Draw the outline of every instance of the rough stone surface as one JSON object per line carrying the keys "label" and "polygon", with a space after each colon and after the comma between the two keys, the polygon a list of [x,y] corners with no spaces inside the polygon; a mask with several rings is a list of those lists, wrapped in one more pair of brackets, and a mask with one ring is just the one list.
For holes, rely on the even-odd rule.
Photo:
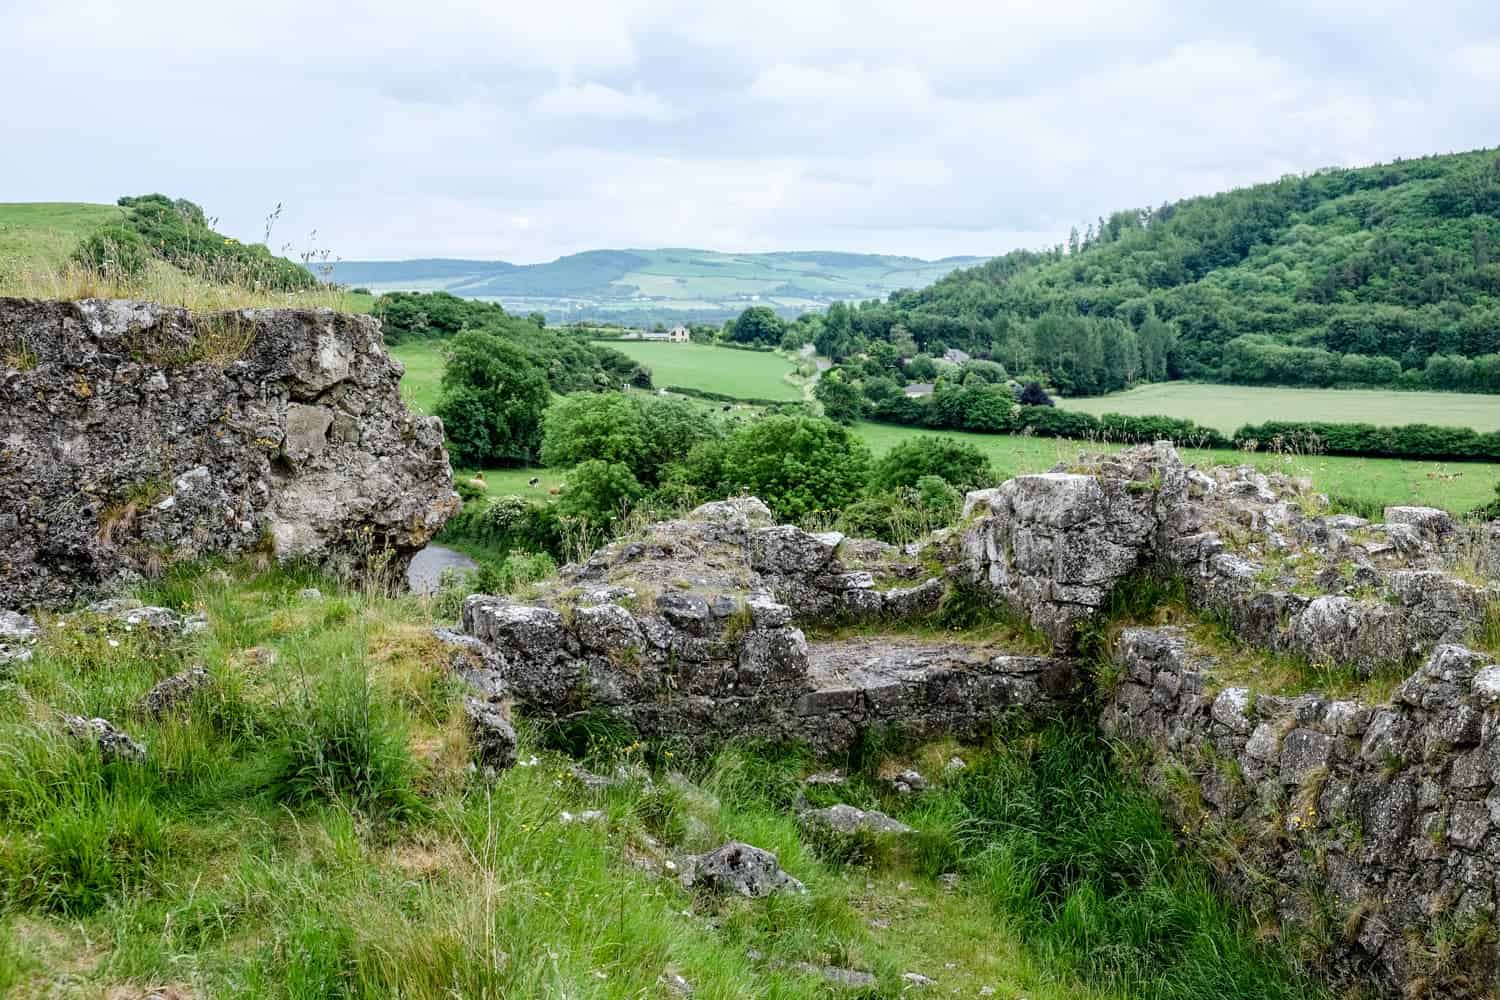
{"label": "rough stone surface", "polygon": [[1104,608],[1116,583],[1153,561],[1157,544],[1175,507],[1188,496],[1187,472],[1169,443],[1098,458],[1077,468],[1017,477],[996,488],[969,493],[964,508],[965,527],[961,543],[964,572],[972,583],[984,586],[1022,612],[1060,651],[1072,648],[1078,627]]}
{"label": "rough stone surface", "polygon": [[41,633],[41,629],[35,619],[15,611],[0,610],[0,670],[10,664],[28,661],[31,657],[31,647],[34,646]]}
{"label": "rough stone surface", "polygon": [[194,693],[212,682],[211,676],[203,666],[197,664],[183,673],[166,678],[156,684],[142,697],[139,708],[141,714],[153,718],[158,718],[172,711],[191,698]]}
{"label": "rough stone surface", "polygon": [[[1433,915],[1463,913],[1468,920],[1494,919],[1500,865],[1500,718],[1494,710],[1496,667],[1488,657],[1456,645],[1439,645],[1385,704],[1326,699],[1316,694],[1282,697],[1219,684],[1220,660],[1197,649],[1181,628],[1127,628],[1114,650],[1123,679],[1105,703],[1101,721],[1105,733],[1151,749],[1164,799],[1201,842],[1242,844],[1226,865],[1231,889],[1254,907],[1273,909],[1284,922],[1314,928],[1330,916],[1309,907],[1309,900],[1322,899],[1336,925],[1354,930],[1334,940],[1329,958],[1337,980],[1375,984],[1393,995],[1414,979],[1428,982],[1434,996],[1470,996],[1460,977],[1500,961],[1494,937],[1481,939],[1476,952],[1436,968],[1422,958],[1431,951],[1409,946],[1439,932]],[[1196,777],[1196,793],[1183,793],[1182,773]]]}
{"label": "rough stone surface", "polygon": [[402,367],[385,352],[375,320],[325,311],[253,310],[195,317],[184,310],[137,302],[97,300],[58,302],[0,298],[0,346],[24,344],[30,364],[21,369],[0,363],[0,497],[0,591],[14,607],[60,607],[90,593],[133,582],[174,561],[263,549],[282,559],[306,557],[347,571],[365,567],[373,554],[390,549],[396,573],[458,507],[438,420],[409,414],[397,391]]}
{"label": "rough stone surface", "polygon": [[95,745],[106,762],[138,763],[145,761],[147,754],[146,748],[112,723],[102,718],[86,718],[81,716],[65,715],[62,719],[63,726],[70,735],[79,741]]}
{"label": "rough stone surface", "polygon": [[475,758],[478,763],[501,770],[514,766],[517,760],[518,738],[510,718],[509,708],[503,702],[487,701],[472,697],[465,699],[465,714],[468,721],[471,741]]}
{"label": "rough stone surface", "polygon": [[798,818],[804,827],[814,831],[848,837],[862,835],[907,835],[915,832],[911,827],[879,811],[867,811],[845,804],[839,804],[825,808],[804,810]]}
{"label": "rough stone surface", "polygon": [[803,740],[826,752],[848,748],[866,726],[900,723],[910,735],[977,734],[998,716],[1014,711],[1054,712],[1069,694],[1077,676],[1071,662],[1047,657],[1017,656],[1002,648],[965,642],[892,638],[810,642],[795,622],[893,619],[889,596],[895,592],[904,610],[912,590],[930,591],[922,606],[935,606],[945,587],[940,579],[881,590],[876,575],[902,582],[926,572],[888,547],[861,547],[857,562],[843,562],[841,535],[811,535],[791,526],[771,526],[761,501],[751,498],[708,505],[682,520],[654,526],[645,537],[615,542],[580,565],[564,568],[557,586],[530,605],[478,594],[465,600],[463,629],[494,675],[529,714],[557,719],[603,709],[626,717],[642,734],[706,745],[737,734]]}
{"label": "rough stone surface", "polygon": [[804,884],[782,870],[775,854],[741,842],[731,842],[705,854],[691,857],[682,878],[687,887],[723,894],[736,894],[750,898],[761,898],[777,892],[806,892]]}

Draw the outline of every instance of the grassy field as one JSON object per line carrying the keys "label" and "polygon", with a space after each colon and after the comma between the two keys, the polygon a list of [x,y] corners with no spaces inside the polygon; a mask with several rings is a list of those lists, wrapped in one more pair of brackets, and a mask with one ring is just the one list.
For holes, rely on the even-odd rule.
{"label": "grassy field", "polygon": [[1185,382],[1169,382],[1146,385],[1114,395],[1058,400],[1059,407],[1095,414],[1156,415],[1190,419],[1228,434],[1247,424],[1275,420],[1358,422],[1389,426],[1412,423],[1471,427],[1482,432],[1500,430],[1500,396],[1441,392],[1413,392],[1370,389],[1330,390],[1220,385]]}
{"label": "grassy field", "polygon": [[691,343],[677,344],[654,342],[610,341],[603,345],[620,351],[651,368],[654,384],[660,387],[676,385],[737,397],[792,401],[802,400],[801,388],[786,381],[784,376],[793,370],[792,364],[779,354],[736,350]]}
{"label": "grassy field", "polygon": [[[1432,506],[1462,514],[1493,498],[1496,484],[1500,479],[1500,463],[1428,462],[1336,456],[1283,456],[1227,450],[1182,449],[1184,460],[1202,465],[1248,464],[1310,478],[1319,490],[1372,511],[1388,505],[1412,504]],[[1098,445],[1061,439],[924,430],[884,424],[861,423],[856,430],[878,456],[900,441],[912,437],[954,437],[974,444],[988,455],[995,470],[1003,476],[1043,471],[1084,451],[1099,450]]]}
{"label": "grassy field", "polygon": [[25,261],[55,265],[63,263],[81,239],[106,223],[118,219],[123,210],[115,206],[80,203],[0,203],[0,271],[18,267]]}
{"label": "grassy field", "polygon": [[[621,778],[599,791],[578,780],[561,735],[522,723],[521,765],[492,778],[473,768],[460,688],[430,630],[452,614],[453,601],[399,597],[300,572],[238,564],[221,573],[177,569],[139,595],[148,602],[206,614],[208,630],[187,638],[81,620],[48,631],[30,660],[14,664],[0,693],[0,995],[18,998],[346,998],[559,997],[606,1000],[684,996],[666,984],[679,975],[708,1000],[911,996],[910,971],[938,981],[926,991],[945,996],[1080,1000],[1315,999],[1273,945],[1256,944],[1252,922],[1214,897],[1204,864],[1178,847],[1157,806],[1091,734],[1060,728],[972,747],[873,745],[847,762],[852,778],[834,793],[807,786],[818,806],[840,800],[893,813],[920,831],[910,841],[851,858],[802,833],[793,809],[804,775],[828,765],[798,750],[729,746],[696,760],[603,728],[589,741],[584,767]],[[717,899],[683,889],[663,862],[738,839],[772,850],[809,891],[757,900]],[[56,718],[63,712],[111,718],[148,749],[144,762],[112,761],[68,736]],[[157,719],[136,711],[138,700],[157,680],[202,663],[214,682]],[[934,777],[929,792],[899,797],[875,777],[911,765]],[[824,965],[870,973],[875,985],[851,994],[823,979]],[[943,768],[955,753],[968,763],[961,772]]]}

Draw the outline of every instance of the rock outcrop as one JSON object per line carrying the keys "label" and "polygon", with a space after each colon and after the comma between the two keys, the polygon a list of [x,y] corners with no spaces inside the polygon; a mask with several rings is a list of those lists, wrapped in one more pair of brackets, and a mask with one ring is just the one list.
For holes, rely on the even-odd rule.
{"label": "rock outcrop", "polygon": [[791,526],[773,526],[762,502],[750,498],[703,506],[684,519],[653,526],[646,536],[613,543],[582,565],[564,568],[556,585],[531,604],[482,595],[469,597],[462,612],[467,640],[442,632],[449,643],[477,641],[495,678],[529,714],[563,720],[602,710],[627,719],[643,734],[705,745],[739,734],[804,741],[827,752],[846,749],[866,727],[900,724],[907,733],[973,735],[1007,711],[1051,713],[1068,697],[1077,675],[1068,660],[1024,655],[990,644],[914,637],[809,641],[797,622],[894,621],[937,606],[945,584],[891,546],[855,544],[846,562],[842,535],[810,534]]}
{"label": "rock outcrop", "polygon": [[0,605],[57,607],[99,590],[140,579],[177,560],[258,550],[280,559],[305,558],[356,571],[389,554],[397,572],[457,508],[440,422],[408,413],[397,390],[403,368],[385,352],[375,320],[326,311],[253,310],[207,315],[140,302],[93,300],[70,302],[0,299],[0,497]]}

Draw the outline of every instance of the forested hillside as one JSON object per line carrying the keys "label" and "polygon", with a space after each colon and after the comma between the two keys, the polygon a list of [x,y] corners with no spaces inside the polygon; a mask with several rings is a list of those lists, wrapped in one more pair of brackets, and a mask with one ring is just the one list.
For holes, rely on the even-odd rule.
{"label": "forested hillside", "polygon": [[1102,218],[1052,251],[1018,251],[951,274],[924,290],[894,293],[886,303],[867,303],[853,312],[846,350],[862,341],[885,340],[933,356],[955,347],[999,361],[1012,375],[1035,374],[1068,395],[1109,392],[1136,381],[1175,378],[1287,385],[1374,385],[1500,392],[1500,151],[1486,150],[1351,169],[1336,169]]}

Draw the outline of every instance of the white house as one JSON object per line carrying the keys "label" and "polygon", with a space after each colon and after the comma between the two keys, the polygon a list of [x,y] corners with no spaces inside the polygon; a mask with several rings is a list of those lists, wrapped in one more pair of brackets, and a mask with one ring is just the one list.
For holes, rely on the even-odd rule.
{"label": "white house", "polygon": [[685,326],[679,323],[672,328],[668,333],[667,338],[670,342],[677,343],[686,343],[690,341],[690,332]]}

